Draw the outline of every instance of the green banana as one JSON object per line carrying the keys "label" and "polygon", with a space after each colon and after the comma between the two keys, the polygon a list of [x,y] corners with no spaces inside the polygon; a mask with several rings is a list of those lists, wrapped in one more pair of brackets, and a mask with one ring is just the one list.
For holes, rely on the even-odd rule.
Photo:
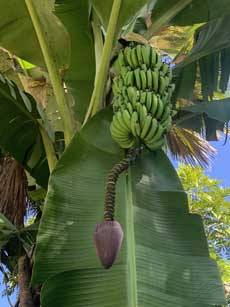
{"label": "green banana", "polygon": [[145,104],[146,103],[147,93],[145,91],[141,91],[140,98],[140,102],[141,104]]}
{"label": "green banana", "polygon": [[140,114],[140,111],[141,105],[138,101],[135,106],[135,110],[139,113],[137,114]]}
{"label": "green banana", "polygon": [[136,99],[138,102],[140,100],[141,90],[138,90],[136,87],[136,94],[137,92]]}
{"label": "green banana", "polygon": [[116,136],[115,134],[114,139],[119,143],[120,147],[125,148],[130,148],[134,146],[135,144],[135,138],[132,137],[131,139],[130,135],[125,137],[126,138],[123,138],[117,135]]}
{"label": "green banana", "polygon": [[138,67],[139,63],[138,62],[136,51],[136,48],[132,48],[131,53],[131,60],[133,64],[134,68]]}
{"label": "green banana", "polygon": [[140,70],[140,75],[141,81],[142,89],[146,89],[147,87],[147,81],[146,74],[144,70]]}
{"label": "green banana", "polygon": [[166,76],[163,78],[165,79],[166,87],[168,87],[170,80],[169,82],[169,78],[170,77]]}
{"label": "green banana", "polygon": [[155,92],[158,92],[159,82],[158,71],[154,70],[153,72],[152,70],[152,78],[153,88]]}
{"label": "green banana", "polygon": [[118,88],[119,86],[120,90],[121,92],[123,85],[124,87],[124,82],[120,76],[117,80]]}
{"label": "green banana", "polygon": [[169,128],[170,130],[172,123],[171,117],[169,117],[163,122],[161,122],[161,124],[164,130],[168,131]]}
{"label": "green banana", "polygon": [[164,112],[162,116],[161,121],[163,122],[170,116],[171,110],[169,106],[167,106],[164,108]]}
{"label": "green banana", "polygon": [[152,92],[147,92],[146,99],[146,107],[148,112],[152,111],[151,110],[152,104]]}
{"label": "green banana", "polygon": [[141,66],[143,63],[143,59],[142,55],[141,46],[139,43],[136,47],[136,52],[139,66]]}
{"label": "green banana", "polygon": [[122,131],[118,129],[116,125],[112,122],[110,126],[110,131],[113,137],[114,136],[122,139],[126,139],[128,135],[128,132],[124,130],[122,130]]}
{"label": "green banana", "polygon": [[151,65],[151,51],[152,47],[150,45],[146,45],[145,48],[146,48],[146,52],[147,62],[146,64],[149,68]]}
{"label": "green banana", "polygon": [[139,122],[136,122],[135,124],[135,128],[137,136],[139,137],[141,133],[141,128]]}
{"label": "green banana", "polygon": [[124,53],[125,59],[129,66],[132,66],[130,67],[134,68],[134,66],[131,59],[131,51],[132,51],[131,47],[127,47],[124,49]]}
{"label": "green banana", "polygon": [[132,103],[127,103],[127,108],[129,112],[129,114],[132,114],[133,112],[133,108],[131,104]]}
{"label": "green banana", "polygon": [[122,86],[121,91],[122,96],[125,97],[127,96],[127,87],[126,86]]}
{"label": "green banana", "polygon": [[166,82],[164,77],[160,76],[159,81],[159,93],[160,95],[163,94],[164,91],[166,87]]}
{"label": "green banana", "polygon": [[168,92],[166,91],[164,91],[163,96],[162,94],[161,98],[165,106],[167,105],[169,100],[168,101],[169,96],[168,98]]}
{"label": "green banana", "polygon": [[168,123],[166,126],[165,124],[165,128],[166,132],[169,132],[172,126],[172,119],[170,118]]}
{"label": "green banana", "polygon": [[122,111],[126,109],[126,105],[122,104],[119,109],[119,111]]}
{"label": "green banana", "polygon": [[133,87],[131,86],[127,88],[127,93],[129,100],[129,101],[133,102],[131,101],[136,101],[137,95],[136,89]]}
{"label": "green banana", "polygon": [[112,136],[119,144],[122,148],[129,148],[130,144],[130,138],[127,136],[123,137],[115,133],[112,130],[110,131]]}
{"label": "green banana", "polygon": [[[119,123],[122,128],[123,129],[129,131],[130,131],[130,116],[128,111],[126,110],[128,109],[123,109],[125,110],[119,111],[115,114],[114,122],[117,123]],[[125,117],[124,115],[125,113]]]}
{"label": "green banana", "polygon": [[168,71],[169,67],[169,65],[165,63],[163,63],[161,69],[162,75],[165,76]]}
{"label": "green banana", "polygon": [[116,79],[113,83],[112,87],[112,91],[114,95],[114,96],[119,95],[120,91],[120,87],[119,89],[118,84],[116,81]]}
{"label": "green banana", "polygon": [[150,128],[148,133],[145,137],[145,140],[143,141],[147,142],[151,141],[156,133],[156,132],[158,128],[158,121],[154,118],[152,118],[151,128]]}
{"label": "green banana", "polygon": [[124,134],[128,132],[127,130],[122,129],[122,128],[117,121],[113,119],[111,124],[110,127],[114,132],[115,134],[115,130],[116,131],[121,134]]}
{"label": "green banana", "polygon": [[167,74],[168,78],[169,76],[169,80],[171,83],[173,76],[172,69],[169,67]]}
{"label": "green banana", "polygon": [[141,130],[143,128],[146,116],[147,116],[147,110],[145,106],[146,105],[141,105],[140,109],[139,107],[139,111],[138,115],[139,115]]}
{"label": "green banana", "polygon": [[121,76],[123,81],[125,81],[126,75],[128,71],[129,71],[128,66],[123,66],[122,68],[121,66],[120,73]]}
{"label": "green banana", "polygon": [[126,109],[122,111],[121,116],[122,119],[126,127],[130,132],[131,129],[131,115],[130,115],[128,110]]}
{"label": "green banana", "polygon": [[146,71],[147,69],[147,65],[146,64],[142,64],[141,67],[142,70]]}
{"label": "green banana", "polygon": [[147,79],[147,86],[150,90],[153,86],[152,73],[152,72],[149,68],[146,73]]}
{"label": "green banana", "polygon": [[149,53],[147,49],[146,46],[141,46],[142,57],[143,59],[144,65],[145,63],[148,67],[150,62]]}
{"label": "green banana", "polygon": [[162,126],[160,126],[162,125],[158,123],[158,128],[153,138],[152,137],[152,142],[155,142],[159,140],[162,136],[164,132],[164,130]]}
{"label": "green banana", "polygon": [[160,97],[158,99],[158,106],[157,111],[155,115],[156,118],[159,119],[160,119],[164,110],[164,105]]}
{"label": "green banana", "polygon": [[136,130],[136,123],[138,120],[138,115],[136,111],[134,111],[131,116],[131,130],[132,134],[136,137],[138,136]]}
{"label": "green banana", "polygon": [[154,93],[152,96],[152,103],[151,112],[152,116],[155,116],[156,110],[157,112],[158,104],[158,98]]}
{"label": "green banana", "polygon": [[127,148],[131,148],[135,146],[135,138],[131,139],[129,139],[129,143],[127,142],[123,145],[120,147]]}
{"label": "green banana", "polygon": [[161,148],[165,143],[165,142],[164,138],[156,142],[147,142],[146,145],[149,149],[153,150],[157,150]]}
{"label": "green banana", "polygon": [[144,139],[145,137],[147,133],[148,133],[151,126],[152,121],[152,117],[151,115],[147,115],[145,119],[144,124],[142,128],[141,135],[140,134],[141,139],[145,140]]}
{"label": "green banana", "polygon": [[125,81],[125,85],[128,86],[133,86],[134,82],[134,75],[133,71],[128,71],[126,75]]}
{"label": "green banana", "polygon": [[129,131],[122,129],[118,122],[117,121],[117,117],[115,120],[114,118],[110,126],[110,131],[113,137],[114,136],[119,136],[121,139],[121,137],[123,138],[127,137],[126,136],[129,132]]}
{"label": "green banana", "polygon": [[119,67],[120,71],[121,69],[121,68],[125,66],[124,57],[123,52],[120,52],[117,59]]}
{"label": "green banana", "polygon": [[157,60],[155,66],[157,69],[161,69],[160,68],[162,65],[162,60],[161,56],[157,53]]}
{"label": "green banana", "polygon": [[120,95],[116,96],[117,98],[115,104],[116,105],[119,107],[123,104],[123,97]]}
{"label": "green banana", "polygon": [[137,88],[137,89],[141,89],[142,86],[141,85],[140,70],[140,68],[138,68],[134,70],[135,83]]}
{"label": "green banana", "polygon": [[151,67],[153,68],[155,66],[157,59],[157,54],[155,49],[153,48],[151,48]]}
{"label": "green banana", "polygon": [[171,97],[175,89],[175,84],[170,84],[168,87],[169,96]]}

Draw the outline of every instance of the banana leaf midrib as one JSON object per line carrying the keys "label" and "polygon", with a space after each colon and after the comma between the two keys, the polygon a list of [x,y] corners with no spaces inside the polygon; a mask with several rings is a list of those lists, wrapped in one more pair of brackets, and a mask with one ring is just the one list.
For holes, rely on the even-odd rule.
{"label": "banana leaf midrib", "polygon": [[134,216],[133,211],[134,209],[132,195],[131,176],[131,171],[129,168],[128,173],[126,180],[126,224],[127,238],[129,238],[127,241],[127,263],[129,267],[128,274],[127,284],[129,295],[128,294],[129,300],[129,307],[138,306],[137,292],[136,269],[135,247],[134,222]]}

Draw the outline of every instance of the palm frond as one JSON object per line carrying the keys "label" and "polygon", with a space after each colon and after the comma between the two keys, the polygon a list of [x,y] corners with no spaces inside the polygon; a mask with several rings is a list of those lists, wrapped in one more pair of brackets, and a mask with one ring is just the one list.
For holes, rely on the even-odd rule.
{"label": "palm frond", "polygon": [[188,163],[195,166],[199,165],[203,167],[208,167],[212,159],[216,155],[216,150],[204,139],[198,134],[190,130],[183,128],[178,127],[174,124],[173,126],[166,136],[167,142],[167,146],[173,157],[185,163]]}
{"label": "palm frond", "polygon": [[24,222],[24,217],[26,213],[27,201],[28,198],[27,193],[27,182],[26,175],[23,168],[14,159],[9,156],[2,156],[0,163],[1,167],[0,172],[0,212],[3,214],[17,227],[23,226]]}

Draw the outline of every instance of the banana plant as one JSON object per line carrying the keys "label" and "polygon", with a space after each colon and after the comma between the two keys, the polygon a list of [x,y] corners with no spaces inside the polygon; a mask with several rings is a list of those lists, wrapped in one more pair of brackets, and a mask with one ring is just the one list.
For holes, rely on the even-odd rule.
{"label": "banana plant", "polygon": [[[200,216],[189,213],[186,195],[173,166],[163,150],[150,150],[146,148],[120,177],[116,185],[115,217],[123,227],[124,239],[119,255],[111,268],[106,272],[97,257],[93,242],[93,234],[96,224],[102,221],[107,176],[111,169],[125,157],[125,151],[113,139],[110,132],[110,125],[113,119],[113,110],[111,106],[111,83],[116,73],[116,58],[123,45],[133,40],[144,43],[153,35],[158,34],[165,25],[187,22],[192,13],[199,11],[200,4],[196,1],[166,1],[160,1],[102,0],[80,1],[26,0],[19,3],[14,0],[4,4],[4,17],[1,21],[0,44],[8,53],[14,64],[19,63],[20,69],[14,71],[21,81],[32,77],[37,82],[45,79],[45,86],[49,85],[52,89],[51,95],[55,101],[56,110],[61,118],[62,126],[57,128],[49,118],[46,108],[41,107],[37,100],[19,88],[25,83],[15,84],[0,74],[0,107],[1,111],[0,146],[18,161],[36,181],[35,185],[38,191],[41,187],[47,191],[37,236],[35,253],[29,256],[33,259],[32,287],[42,286],[41,306],[109,306],[113,307],[124,306],[134,307],[143,306],[207,306],[225,303],[224,294],[218,270],[214,261],[209,256],[208,247]],[[143,12],[152,16],[153,22],[142,36],[131,32]],[[200,108],[185,109],[186,115],[207,113],[210,119],[216,118],[216,111],[207,111],[208,104]],[[207,22],[209,17],[215,19],[223,14],[222,10],[208,16],[202,5],[199,18],[188,22]],[[218,119],[226,123],[230,118],[229,112],[223,118],[221,110]],[[7,243],[4,237],[0,244],[3,253]],[[60,134],[65,148],[60,147]],[[221,104],[217,107],[222,110],[226,107]],[[199,52],[196,59],[205,55]],[[215,11],[210,2],[210,11]],[[182,120],[179,115],[176,120]]]}

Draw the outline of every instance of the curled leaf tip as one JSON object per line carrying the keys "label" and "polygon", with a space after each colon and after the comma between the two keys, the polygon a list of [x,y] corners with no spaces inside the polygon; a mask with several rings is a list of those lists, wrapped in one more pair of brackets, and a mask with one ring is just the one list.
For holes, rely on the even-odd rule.
{"label": "curled leaf tip", "polygon": [[105,269],[109,269],[113,264],[120,250],[122,244],[123,238],[123,231],[121,225],[116,221],[105,221],[97,225],[93,235],[93,238],[96,249],[96,252],[99,259],[101,263]]}

